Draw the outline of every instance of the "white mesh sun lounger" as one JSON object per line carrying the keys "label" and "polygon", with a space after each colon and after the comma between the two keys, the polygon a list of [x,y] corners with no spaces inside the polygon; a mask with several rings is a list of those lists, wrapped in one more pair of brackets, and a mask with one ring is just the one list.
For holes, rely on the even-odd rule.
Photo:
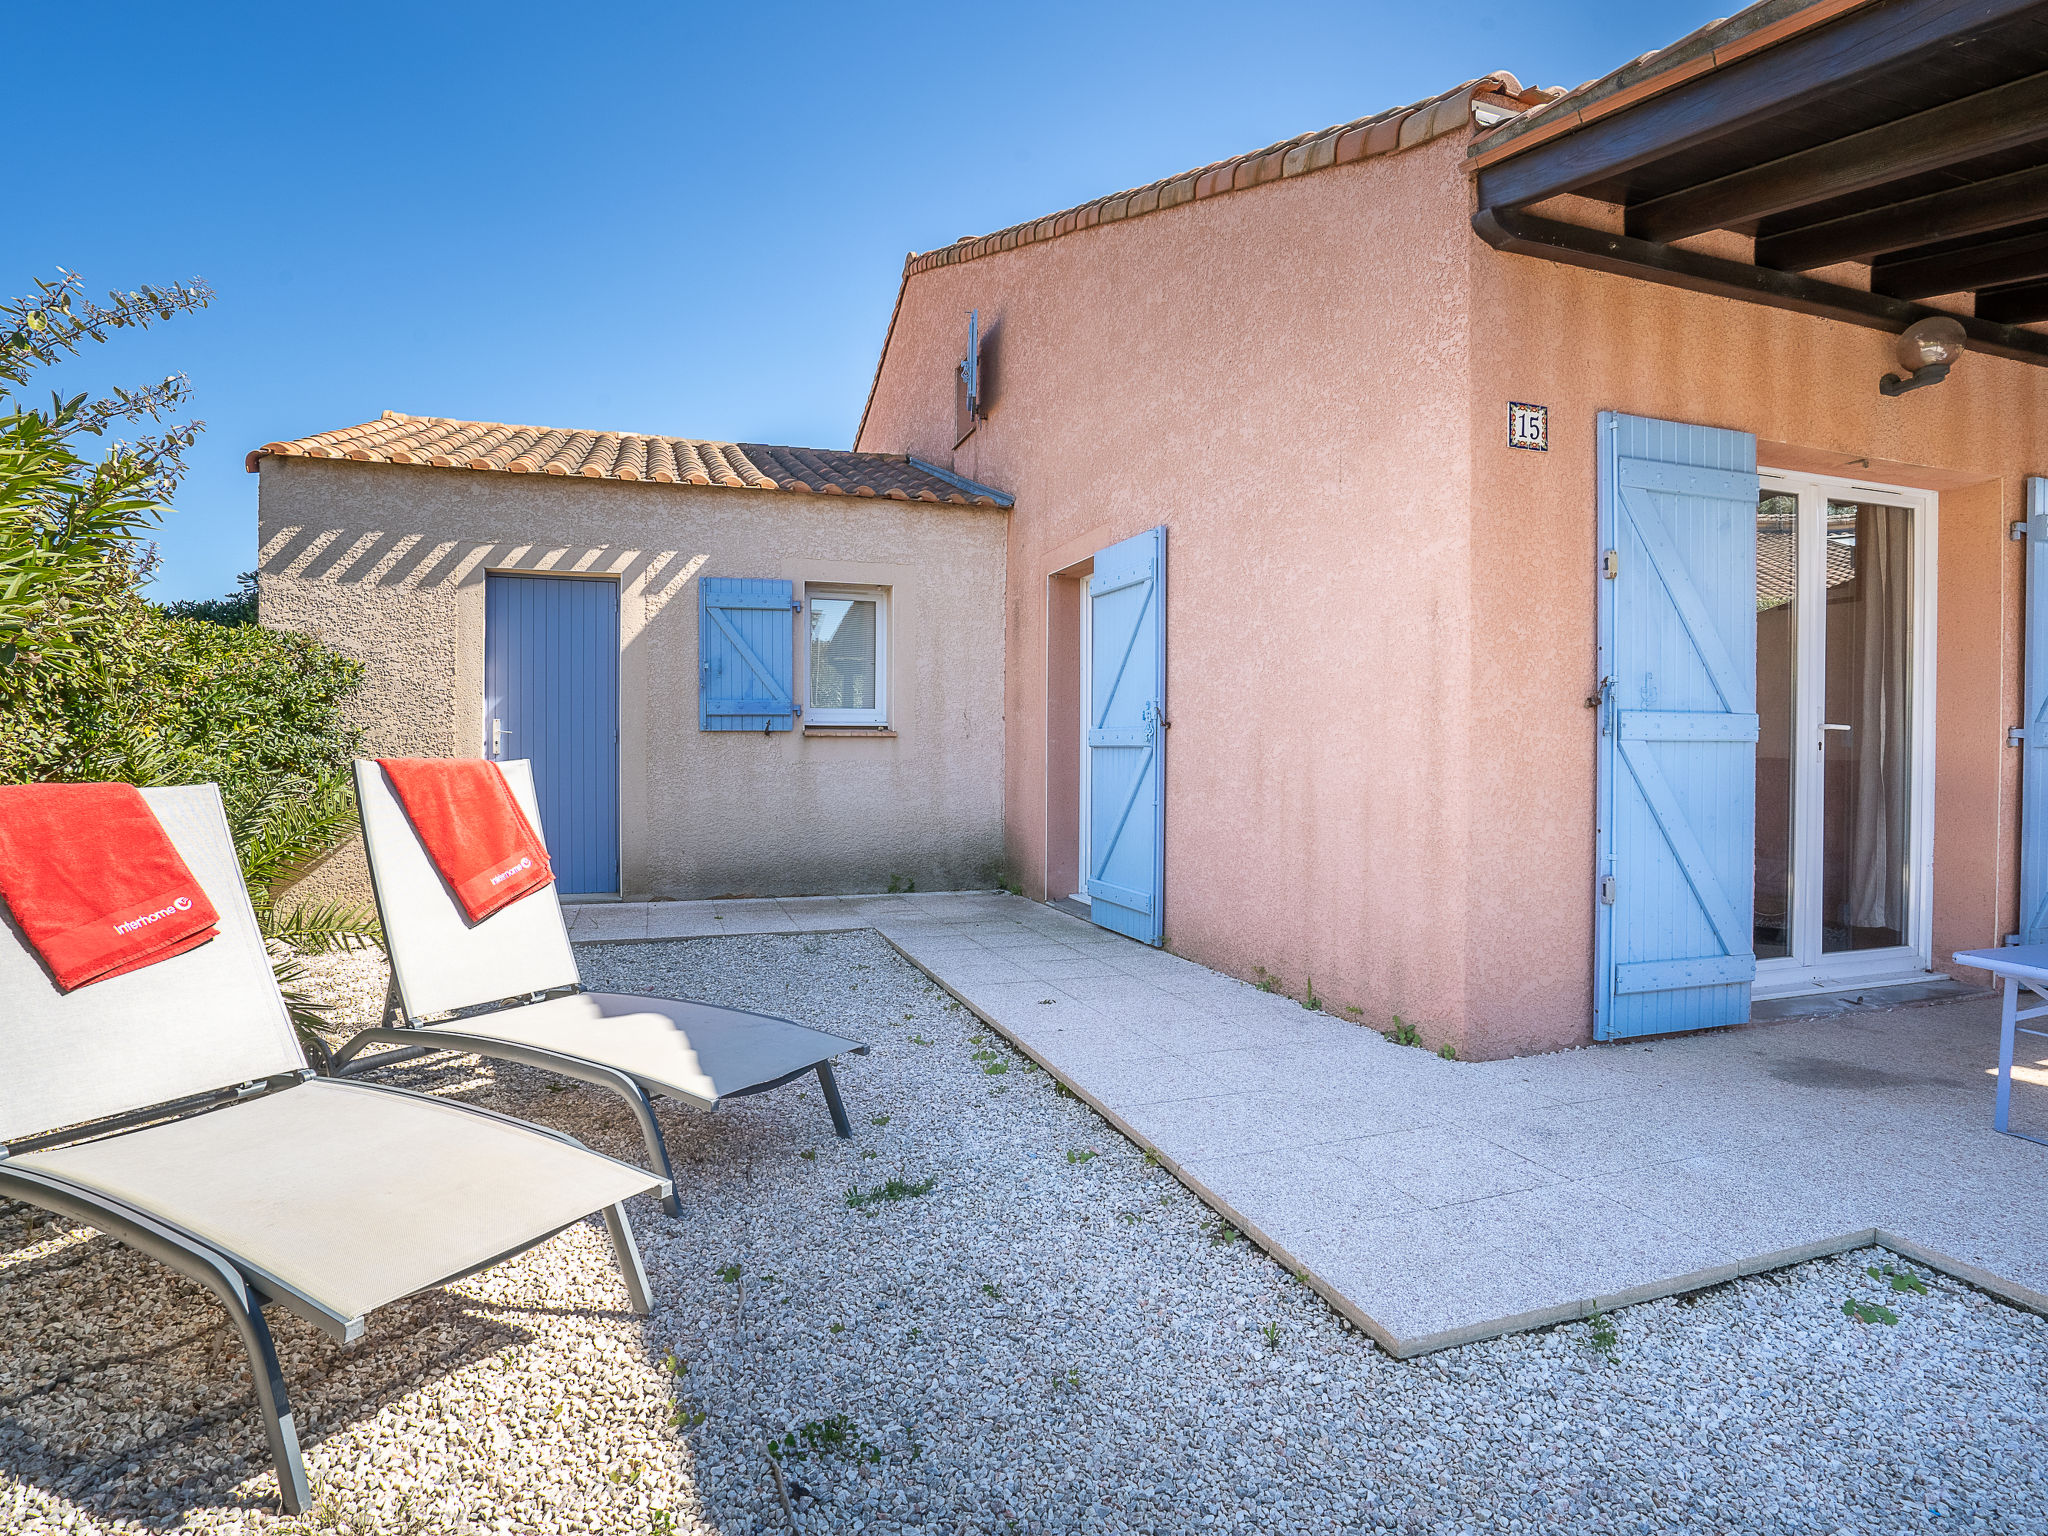
{"label": "white mesh sun lounger", "polygon": [[341,1342],[360,1337],[369,1311],[515,1256],[594,1212],[604,1212],[634,1311],[648,1312],[651,1301],[622,1202],[638,1194],[671,1192],[642,1169],[590,1152],[570,1138],[496,1113],[389,1087],[314,1077],[290,1025],[243,884],[216,788],[210,785],[142,791],[221,917],[212,942],[132,973],[61,994],[11,920],[0,931],[0,1193],[84,1222],[202,1284],[222,1301],[247,1351],[286,1512],[301,1513],[311,1502],[293,1421],[263,1308],[277,1303]]}
{"label": "white mesh sun lounger", "polygon": [[[334,1070],[356,1073],[374,1064],[437,1049],[518,1061],[610,1089],[623,1097],[637,1117],[653,1171],[674,1185],[669,1157],[650,1102],[660,1094],[708,1112],[724,1100],[758,1094],[815,1072],[839,1137],[852,1136],[830,1063],[842,1053],[866,1053],[866,1045],[778,1018],[690,1001],[584,991],[557,897],[550,884],[472,926],[436,869],[382,769],[372,760],[356,761],[356,786],[372,882],[392,969],[392,1005],[402,1022],[358,1033],[335,1057]],[[524,760],[496,763],[528,819],[544,839],[530,768]],[[428,1016],[495,1003],[490,1011],[435,1023],[416,1022]],[[401,1047],[366,1059],[359,1053],[373,1043]],[[663,1209],[680,1214],[672,1193]]]}

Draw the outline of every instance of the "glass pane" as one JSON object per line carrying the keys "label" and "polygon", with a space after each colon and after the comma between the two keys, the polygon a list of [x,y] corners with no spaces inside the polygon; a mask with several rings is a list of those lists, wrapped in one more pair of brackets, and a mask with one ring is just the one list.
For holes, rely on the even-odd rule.
{"label": "glass pane", "polygon": [[810,603],[809,706],[818,709],[871,709],[876,708],[876,602],[845,598],[813,598]]}
{"label": "glass pane", "polygon": [[1824,769],[1822,950],[1833,953],[1906,944],[1905,906],[1907,885],[1910,745],[1911,566],[1910,509],[1830,500],[1826,516],[1826,661],[1824,726],[1820,754]]}
{"label": "glass pane", "polygon": [[1796,593],[1798,504],[1796,495],[1767,492],[1760,497],[1757,516],[1757,698],[1759,737],[1756,755],[1756,840],[1754,910],[1754,947],[1758,960],[1791,955],[1792,829],[1797,647]]}

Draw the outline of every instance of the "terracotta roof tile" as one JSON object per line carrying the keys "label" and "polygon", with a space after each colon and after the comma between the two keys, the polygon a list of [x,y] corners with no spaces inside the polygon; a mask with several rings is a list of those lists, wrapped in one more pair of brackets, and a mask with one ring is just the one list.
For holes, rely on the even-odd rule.
{"label": "terracotta roof tile", "polygon": [[707,485],[812,494],[878,497],[958,505],[1010,506],[1009,496],[908,456],[706,441],[655,435],[559,429],[386,413],[379,420],[294,440],[268,443],[247,454],[246,467],[253,473],[264,456],[295,457],[674,484]]}
{"label": "terracotta roof tile", "polygon": [[1553,100],[1561,91],[1523,88],[1512,74],[1500,70],[1425,101],[1313,132],[1195,170],[1179,172],[1147,186],[1117,193],[981,237],[964,237],[950,245],[906,258],[905,276],[1060,237],[1103,224],[1144,216],[1192,201],[1244,189],[1407,148],[1446,134],[1472,121],[1474,98],[1483,97],[1493,106],[1519,112]]}

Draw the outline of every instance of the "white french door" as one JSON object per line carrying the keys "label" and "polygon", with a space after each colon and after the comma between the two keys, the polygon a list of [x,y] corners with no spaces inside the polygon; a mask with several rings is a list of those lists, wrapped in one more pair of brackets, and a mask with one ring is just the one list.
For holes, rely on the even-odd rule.
{"label": "white french door", "polygon": [[1924,976],[1930,961],[1934,679],[1934,608],[1937,499],[1931,492],[1762,471],[1757,532],[1757,772],[1754,930],[1757,998],[1903,982]]}

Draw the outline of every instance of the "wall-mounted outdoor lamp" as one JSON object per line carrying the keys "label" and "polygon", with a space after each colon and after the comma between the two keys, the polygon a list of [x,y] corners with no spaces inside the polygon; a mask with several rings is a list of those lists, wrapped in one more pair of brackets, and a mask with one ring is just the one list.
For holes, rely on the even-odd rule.
{"label": "wall-mounted outdoor lamp", "polygon": [[1891,396],[1938,383],[1947,376],[1955,360],[1961,356],[1965,348],[1966,332],[1958,320],[1947,317],[1932,317],[1915,322],[1896,339],[1895,353],[1906,376],[1888,374],[1880,379],[1880,394]]}

